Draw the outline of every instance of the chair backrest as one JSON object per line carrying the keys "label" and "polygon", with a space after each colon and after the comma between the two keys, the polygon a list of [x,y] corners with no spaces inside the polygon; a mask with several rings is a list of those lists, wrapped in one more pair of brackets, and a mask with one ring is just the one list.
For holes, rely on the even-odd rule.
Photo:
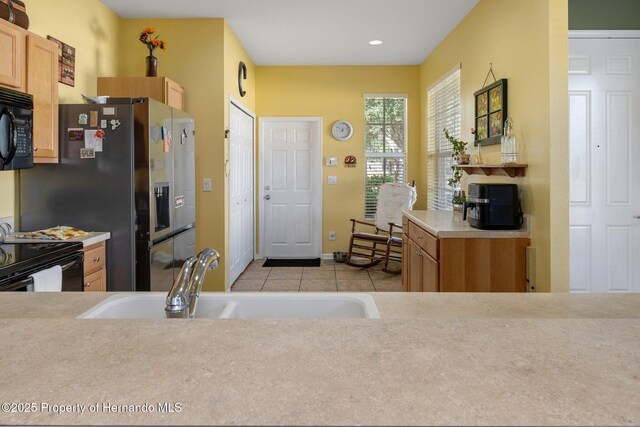
{"label": "chair backrest", "polygon": [[377,208],[375,220],[375,224],[378,228],[385,229],[389,229],[389,221],[401,226],[402,222],[402,209],[412,209],[417,197],[417,193],[415,187],[409,185],[398,183],[385,183],[380,186],[377,201]]}

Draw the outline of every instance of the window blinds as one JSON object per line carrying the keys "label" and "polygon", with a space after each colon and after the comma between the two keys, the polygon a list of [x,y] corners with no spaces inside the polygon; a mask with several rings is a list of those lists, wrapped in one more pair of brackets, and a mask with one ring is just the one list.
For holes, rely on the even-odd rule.
{"label": "window blinds", "polygon": [[451,200],[453,195],[453,189],[449,187],[447,181],[453,174],[451,167],[455,164],[452,156],[452,147],[443,134],[445,127],[453,137],[460,138],[461,132],[460,71],[460,67],[457,68],[441,79],[438,83],[428,90],[427,117],[427,144],[428,152],[427,156],[428,188],[428,208],[432,210],[452,210]]}

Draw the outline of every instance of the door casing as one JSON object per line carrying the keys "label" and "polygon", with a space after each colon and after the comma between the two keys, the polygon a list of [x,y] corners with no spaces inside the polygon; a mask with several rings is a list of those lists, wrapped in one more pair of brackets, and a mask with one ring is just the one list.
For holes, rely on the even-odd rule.
{"label": "door casing", "polygon": [[260,126],[259,139],[260,143],[259,154],[259,192],[259,225],[260,247],[258,257],[263,258],[265,254],[263,242],[265,242],[264,226],[265,222],[264,211],[264,197],[266,193],[265,188],[264,166],[265,128],[266,123],[287,122],[295,121],[315,123],[316,138],[318,146],[316,152],[316,158],[312,160],[318,165],[316,178],[320,181],[320,188],[316,197],[315,204],[316,208],[319,212],[320,224],[314,234],[314,244],[319,257],[322,256],[322,251],[323,243],[322,239],[323,219],[323,171],[322,165],[323,147],[323,121],[322,117],[261,117],[259,120]]}

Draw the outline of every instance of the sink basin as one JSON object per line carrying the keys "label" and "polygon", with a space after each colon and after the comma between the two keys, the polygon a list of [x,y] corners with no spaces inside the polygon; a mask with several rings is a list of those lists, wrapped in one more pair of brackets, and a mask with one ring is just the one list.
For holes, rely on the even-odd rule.
{"label": "sink basin", "polygon": [[[199,298],[195,318],[246,319],[271,318],[301,318],[314,319],[347,318],[379,318],[379,313],[371,295],[351,293],[253,293],[232,294],[227,293],[202,293]],[[166,293],[145,293],[143,294],[123,294],[113,295],[77,317],[83,319],[159,319],[166,318],[164,309]]]}

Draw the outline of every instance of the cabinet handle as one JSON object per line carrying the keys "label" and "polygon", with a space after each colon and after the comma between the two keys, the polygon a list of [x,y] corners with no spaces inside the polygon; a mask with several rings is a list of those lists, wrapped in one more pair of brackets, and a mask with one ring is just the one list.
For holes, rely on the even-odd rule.
{"label": "cabinet handle", "polygon": [[95,262],[96,262],[100,261],[100,257],[97,257],[92,260]]}
{"label": "cabinet handle", "polygon": [[33,152],[38,151],[38,147],[34,147],[33,149],[35,151]]}
{"label": "cabinet handle", "polygon": [[421,239],[424,237],[421,235],[416,236],[419,238],[417,239]]}
{"label": "cabinet handle", "polygon": [[90,283],[88,282],[84,284],[84,287],[87,288],[90,286]]}

